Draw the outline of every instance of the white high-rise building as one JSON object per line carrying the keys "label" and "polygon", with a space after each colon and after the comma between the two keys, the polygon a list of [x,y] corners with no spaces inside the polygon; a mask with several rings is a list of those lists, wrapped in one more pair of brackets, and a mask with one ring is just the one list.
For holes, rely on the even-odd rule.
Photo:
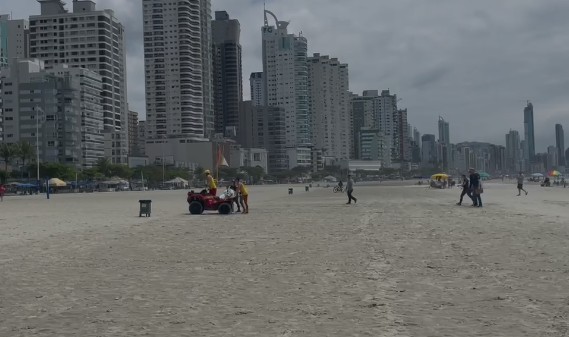
{"label": "white high-rise building", "polygon": [[28,20],[12,20],[8,14],[0,15],[0,67],[7,66],[10,61],[11,60],[16,58],[21,59],[29,57],[29,24]]}
{"label": "white high-rise building", "polygon": [[[311,166],[312,157],[311,120],[308,102],[308,76],[307,53],[307,41],[306,37],[289,34],[287,30],[288,22],[279,20],[271,11],[265,11],[265,24],[262,28],[263,68],[265,95],[265,105],[278,107],[285,109],[286,140],[287,154],[290,168],[298,166]],[[276,27],[268,24],[267,14],[274,18]]]}
{"label": "white high-rise building", "polygon": [[143,0],[146,103],[146,136],[149,140],[167,137],[201,140],[213,136],[214,128],[212,73],[211,20],[211,7],[210,0]]}
{"label": "white high-rise building", "polygon": [[63,1],[59,0],[37,0],[41,5],[41,15],[30,16],[30,57],[44,60],[46,69],[50,69],[62,64],[66,64],[73,68],[83,68],[96,72],[102,76],[103,86],[102,94],[103,98],[102,102],[106,144],[106,155],[115,163],[126,164],[128,155],[127,114],[126,55],[124,45],[124,28],[111,9],[96,10],[95,2],[87,0],[74,0],[72,4],[73,12],[68,12]]}
{"label": "white high-rise building", "polygon": [[323,156],[335,160],[347,160],[350,156],[351,141],[350,134],[350,100],[348,70],[348,65],[340,63],[336,58],[316,54],[308,59],[309,87],[309,104],[312,120],[312,140],[314,148],[322,151]]}

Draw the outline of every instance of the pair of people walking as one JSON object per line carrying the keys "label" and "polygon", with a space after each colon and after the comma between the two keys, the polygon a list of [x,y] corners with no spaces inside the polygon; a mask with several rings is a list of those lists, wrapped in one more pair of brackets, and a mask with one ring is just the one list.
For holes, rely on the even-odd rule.
{"label": "pair of people walking", "polygon": [[461,194],[460,199],[457,205],[461,205],[463,201],[464,196],[467,195],[473,202],[472,207],[483,207],[481,196],[483,192],[482,184],[480,175],[472,168],[469,171],[469,179],[464,174],[462,177],[462,185],[461,185],[463,189]]}

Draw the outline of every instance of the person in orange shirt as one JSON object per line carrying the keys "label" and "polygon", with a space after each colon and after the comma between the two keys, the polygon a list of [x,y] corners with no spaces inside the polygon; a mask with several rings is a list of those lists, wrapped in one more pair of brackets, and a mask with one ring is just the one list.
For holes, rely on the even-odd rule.
{"label": "person in orange shirt", "polygon": [[204,173],[206,176],[207,186],[211,195],[216,196],[217,192],[217,185],[215,180],[212,176],[210,171],[209,170],[205,170]]}
{"label": "person in orange shirt", "polygon": [[248,191],[244,183],[238,178],[236,179],[237,185],[237,189],[241,196],[244,204],[244,209],[242,214],[246,214],[249,212],[248,199]]}

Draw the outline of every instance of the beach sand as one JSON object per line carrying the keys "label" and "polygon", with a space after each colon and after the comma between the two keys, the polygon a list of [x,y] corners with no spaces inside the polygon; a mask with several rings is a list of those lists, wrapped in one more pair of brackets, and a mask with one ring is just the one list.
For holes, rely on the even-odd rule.
{"label": "beach sand", "polygon": [[[569,336],[569,189],[528,186],[529,196],[518,197],[514,184],[486,183],[483,209],[455,205],[460,189],[436,190],[415,186],[356,186],[357,205],[345,205],[345,194],[333,194],[331,189],[315,188],[308,193],[299,185],[292,196],[287,194],[288,186],[250,186],[250,215],[188,215],[185,191],[122,192],[69,195],[10,197],[0,204],[0,336],[440,336]],[[138,218],[138,199],[152,199],[153,212],[150,218]]]}

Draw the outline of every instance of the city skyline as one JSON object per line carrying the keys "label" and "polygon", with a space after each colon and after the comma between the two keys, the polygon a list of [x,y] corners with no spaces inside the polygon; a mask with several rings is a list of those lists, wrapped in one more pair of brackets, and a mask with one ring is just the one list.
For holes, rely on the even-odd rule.
{"label": "city skyline", "polygon": [[[436,133],[436,116],[443,115],[453,126],[453,134],[462,134],[464,139],[452,139],[452,143],[465,140],[482,141],[504,144],[503,135],[510,127],[523,132],[523,121],[519,117],[519,111],[529,98],[535,105],[536,152],[544,152],[549,145],[555,144],[555,139],[550,130],[556,124],[569,125],[568,100],[563,93],[569,89],[569,71],[560,62],[564,59],[569,43],[564,18],[569,11],[569,4],[562,1],[553,1],[543,4],[527,1],[505,1],[491,7],[482,2],[472,3],[464,1],[448,2],[444,11],[419,10],[425,5],[410,1],[377,4],[370,1],[350,12],[351,17],[344,18],[345,5],[319,0],[308,3],[272,0],[266,6],[283,18],[291,20],[290,31],[296,33],[302,32],[310,41],[308,53],[318,52],[333,55],[352,65],[350,73],[350,90],[355,93],[370,89],[390,89],[404,100],[398,106],[409,109],[409,124],[421,126],[420,133]],[[131,109],[140,111],[141,119],[145,119],[143,75],[142,29],[141,4],[135,1],[121,1],[97,0],[97,8],[113,8],[126,29],[129,84],[129,98]],[[245,5],[226,0],[213,0],[211,10],[226,10],[231,16],[242,22],[243,68],[244,78],[252,72],[262,70],[259,28],[262,24],[262,2],[252,1]],[[14,19],[24,19],[39,12],[36,0],[24,0],[10,7]],[[404,26],[389,23],[402,17],[413,21],[414,15],[406,9],[412,5],[420,7],[412,12],[423,15],[416,21],[423,26],[420,30],[414,23]],[[365,30],[355,24],[362,21],[382,22],[365,26]],[[244,82],[244,100],[249,98],[249,86]],[[478,117],[466,127],[464,121],[472,118],[473,113]],[[372,45],[366,43],[370,38],[378,42]],[[478,51],[492,49],[491,55]],[[421,55],[421,62],[417,61],[413,55]],[[493,123],[484,123],[485,119],[491,119]]]}

